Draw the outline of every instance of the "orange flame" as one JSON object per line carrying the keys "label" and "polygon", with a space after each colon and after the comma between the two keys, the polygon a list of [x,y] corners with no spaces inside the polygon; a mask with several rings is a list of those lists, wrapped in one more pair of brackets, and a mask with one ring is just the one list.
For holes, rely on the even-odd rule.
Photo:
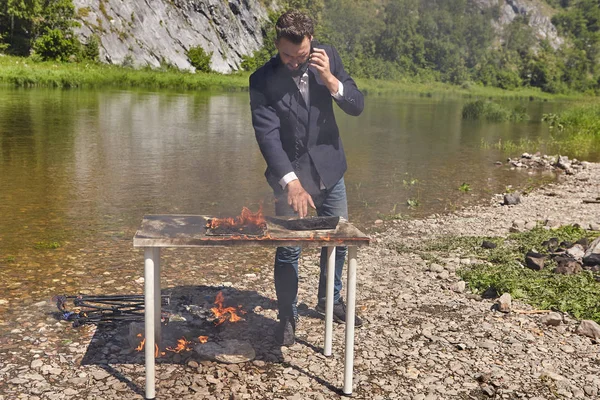
{"label": "orange flame", "polygon": [[[145,337],[135,349],[137,352],[138,350],[138,352],[143,350],[145,343],[145,339],[146,341]],[[140,334],[136,335],[139,337],[142,335]]]}
{"label": "orange flame", "polygon": [[208,340],[208,336],[198,336],[198,339],[200,343],[206,343]]}
{"label": "orange flame", "polygon": [[172,352],[179,353],[182,351],[191,351],[191,347],[188,346],[192,343],[184,338],[186,337],[183,337],[177,341],[177,345],[175,348],[171,347],[166,347],[166,350]]}
{"label": "orange flame", "polygon": [[216,318],[215,323],[216,326],[220,325],[227,320],[231,322],[237,322],[244,319],[237,314],[237,311],[245,315],[245,312],[241,310],[241,306],[238,306],[238,310],[234,307],[223,307],[224,297],[221,291],[216,296],[214,303],[217,307],[210,308]]}
{"label": "orange flame", "polygon": [[264,218],[262,211],[262,204],[259,209],[256,213],[252,213],[247,207],[243,207],[240,215],[234,218],[212,218],[207,224],[207,228],[216,228],[220,226],[227,227],[239,227],[247,225],[254,225],[265,228],[266,226],[266,221]]}
{"label": "orange flame", "polygon": [[[146,340],[147,339],[143,338],[139,345],[134,349],[139,352],[140,352],[144,349]],[[154,355],[156,359],[159,355],[163,356],[167,353],[163,352],[159,352],[159,349],[158,344],[155,344],[155,348]],[[180,352],[182,350],[176,351],[170,348],[166,349],[170,351]],[[137,337],[141,337],[143,335],[138,333]],[[179,343],[176,349],[179,348],[180,344]],[[190,350],[192,349],[186,348],[184,349],[186,350]],[[187,342],[188,345],[191,342]],[[180,339],[178,342],[182,341]],[[185,341],[185,338],[182,339]]]}

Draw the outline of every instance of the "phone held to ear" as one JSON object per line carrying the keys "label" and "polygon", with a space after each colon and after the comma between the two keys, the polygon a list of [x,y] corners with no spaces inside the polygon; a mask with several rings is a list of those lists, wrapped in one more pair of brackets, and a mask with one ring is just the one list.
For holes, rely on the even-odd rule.
{"label": "phone held to ear", "polygon": [[305,62],[300,65],[294,74],[296,76],[300,76],[304,74],[308,69],[310,65],[310,56],[313,52],[315,47],[318,43],[314,38],[311,42],[311,46],[309,56]]}

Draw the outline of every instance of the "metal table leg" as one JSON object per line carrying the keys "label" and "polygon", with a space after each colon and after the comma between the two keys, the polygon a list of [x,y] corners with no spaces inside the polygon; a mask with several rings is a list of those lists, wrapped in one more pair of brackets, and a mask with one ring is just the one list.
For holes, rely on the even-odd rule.
{"label": "metal table leg", "polygon": [[[158,303],[158,331],[160,330],[160,249],[147,247],[144,252],[145,258],[144,278],[145,282],[144,288],[145,294],[144,298],[145,302],[145,365],[146,382],[145,399],[155,399],[155,333],[161,334],[157,331],[156,311]],[[158,287],[158,302],[156,300],[156,290]]]}
{"label": "metal table leg", "polygon": [[332,356],[332,342],[333,320],[334,290],[335,266],[335,247],[327,247],[327,271],[326,294],[325,332],[324,345],[324,356]]}
{"label": "metal table leg", "polygon": [[348,255],[349,261],[348,265],[347,292],[346,336],[345,341],[345,356],[343,393],[349,396],[352,392],[353,366],[354,348],[355,308],[356,290],[357,250],[357,246],[348,246]]}
{"label": "metal table leg", "polygon": [[154,254],[154,321],[155,343],[160,345],[161,341],[161,279],[160,281],[161,274],[161,270],[160,255],[161,249],[157,247],[158,248],[153,248]]}

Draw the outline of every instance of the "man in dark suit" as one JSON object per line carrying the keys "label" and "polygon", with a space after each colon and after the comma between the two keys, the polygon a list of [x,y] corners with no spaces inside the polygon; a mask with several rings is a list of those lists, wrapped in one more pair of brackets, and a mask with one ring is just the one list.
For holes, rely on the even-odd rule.
{"label": "man in dark suit", "polygon": [[[279,53],[250,76],[250,93],[252,120],[258,144],[267,164],[265,175],[275,194],[277,215],[306,217],[311,206],[321,216],[333,215],[348,218],[346,193],[343,176],[347,168],[346,160],[333,110],[333,101],[348,115],[358,116],[364,108],[364,98],[351,77],[345,72],[339,54],[332,46],[318,45],[313,40],[314,27],[311,18],[297,11],[289,11],[280,16],[276,24],[276,46]],[[297,318],[298,266],[300,247],[278,247],[275,260],[275,282],[280,321],[276,331],[276,340],[283,345],[294,344]],[[346,311],[344,303],[340,296],[342,285],[341,278],[346,252],[346,247],[337,247],[336,252],[334,296],[334,320],[344,323]],[[326,247],[321,252],[321,270],[316,309],[324,314],[326,290]],[[360,326],[363,322],[357,317],[355,326]]]}

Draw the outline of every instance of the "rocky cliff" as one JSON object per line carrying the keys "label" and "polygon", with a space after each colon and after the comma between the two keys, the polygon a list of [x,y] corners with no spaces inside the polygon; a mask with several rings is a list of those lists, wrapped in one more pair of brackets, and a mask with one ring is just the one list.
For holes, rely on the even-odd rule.
{"label": "rocky cliff", "polygon": [[[100,57],[103,62],[128,65],[137,67],[144,66],[158,67],[162,65],[173,65],[181,69],[192,69],[185,52],[191,47],[200,46],[208,53],[212,52],[211,68],[216,71],[226,73],[239,69],[242,55],[250,55],[262,46],[261,28],[267,17],[267,8],[258,0],[73,0],[82,26],[77,31],[84,43],[94,33],[100,38]],[[500,15],[495,24],[498,31],[520,14],[526,16],[538,39],[547,39],[555,49],[563,43],[551,21],[552,9],[540,0],[472,0],[481,8],[500,6]]]}
{"label": "rocky cliff", "polygon": [[547,40],[554,49],[558,48],[563,43],[563,39],[559,36],[555,26],[551,23],[552,9],[540,0],[473,0],[481,7],[486,7],[499,6],[500,10],[500,14],[498,19],[495,23],[497,30],[501,31],[502,27],[512,22],[518,16],[524,16],[528,18],[528,24],[532,29],[538,40]]}
{"label": "rocky cliff", "polygon": [[84,42],[94,33],[100,38],[100,57],[102,62],[130,65],[137,67],[144,66],[158,67],[162,65],[172,65],[182,69],[192,69],[185,52],[191,47],[200,46],[208,53],[212,52],[211,68],[216,71],[225,73],[239,69],[242,55],[248,55],[262,46],[261,26],[267,18],[267,9],[256,0],[235,0],[231,1],[215,0],[74,0],[81,26],[77,31]]}

